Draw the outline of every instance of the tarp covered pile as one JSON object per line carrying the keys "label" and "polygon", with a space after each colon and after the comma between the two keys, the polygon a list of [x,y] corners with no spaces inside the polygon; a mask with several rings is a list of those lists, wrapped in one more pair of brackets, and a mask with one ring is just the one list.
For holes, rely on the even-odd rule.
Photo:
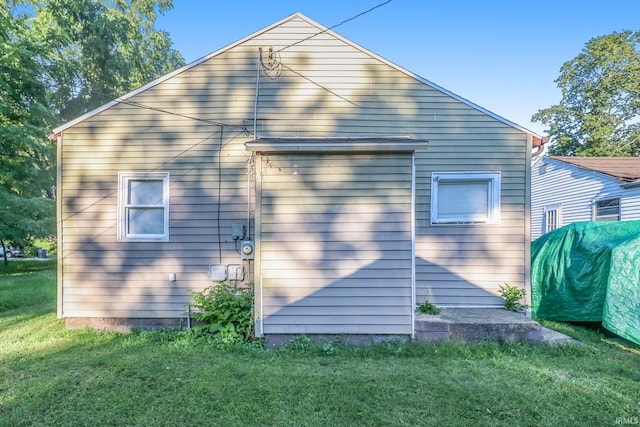
{"label": "tarp covered pile", "polygon": [[620,222],[590,222],[574,223],[545,234],[532,243],[532,296],[532,317],[537,318],[564,321],[601,321],[605,328],[630,341],[640,344],[640,221],[624,221]]}

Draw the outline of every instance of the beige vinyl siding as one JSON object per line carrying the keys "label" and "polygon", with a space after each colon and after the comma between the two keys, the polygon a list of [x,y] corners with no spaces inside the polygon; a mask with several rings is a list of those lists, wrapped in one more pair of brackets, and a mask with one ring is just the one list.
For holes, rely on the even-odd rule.
{"label": "beige vinyl siding", "polygon": [[[527,285],[527,260],[528,256],[526,235],[527,225],[526,161],[527,157],[527,136],[512,129],[511,135],[487,141],[485,146],[469,147],[468,142],[462,143],[464,151],[460,152],[458,144],[430,139],[429,150],[416,158],[417,178],[416,211],[416,296],[418,301],[427,300],[441,307],[501,307],[504,301],[498,297],[500,285],[507,283],[522,287]],[[429,217],[430,203],[430,178],[432,172],[452,172],[469,171],[480,172],[501,171],[501,218],[499,224],[447,225],[430,225]]]}
{"label": "beige vinyl siding", "polygon": [[[129,109],[130,117],[136,117],[126,129],[105,121],[101,129],[92,121],[84,122],[64,132],[62,145],[61,182],[59,193],[61,200],[61,252],[63,317],[183,318],[190,300],[188,289],[201,289],[212,284],[208,277],[208,265],[222,263],[242,264],[231,237],[231,224],[236,222],[247,223],[247,160],[249,156],[243,149],[244,138],[237,139],[237,132],[222,135],[222,157],[218,158],[220,127],[174,116],[162,126],[166,115],[146,109]],[[149,171],[170,172],[169,242],[122,242],[117,240],[117,194],[118,172],[144,172]],[[117,107],[98,116],[120,115]],[[218,234],[218,196],[222,203],[220,210],[220,229]],[[169,273],[176,273],[176,282],[169,282]],[[144,127],[135,128],[134,123],[148,123]],[[219,253],[218,236],[222,240]],[[252,266],[245,262],[248,271]],[[218,174],[218,164],[223,167]]]}
{"label": "beige vinyl siding", "polygon": [[[426,152],[416,154],[416,284],[418,301],[426,296],[438,305],[497,306],[496,287],[505,280],[517,286],[525,282],[526,176],[528,145],[525,133],[431,86],[415,76],[327,31],[277,53],[276,62],[282,64],[278,76],[261,73],[257,114],[257,135],[252,135],[259,47],[266,62],[270,46],[276,51],[323,30],[297,15],[198,63],[63,131],[59,165],[61,279],[64,316],[181,317],[189,300],[187,289],[200,289],[211,284],[207,276],[208,264],[242,263],[230,236],[232,223],[246,223],[248,201],[252,223],[256,204],[253,187],[260,176],[250,175],[251,191],[247,191],[247,163],[250,157],[243,143],[256,137],[320,137],[403,136],[430,141]],[[429,226],[430,172],[489,170],[502,172],[502,219],[498,226]],[[170,172],[170,242],[158,243],[117,242],[117,172]],[[283,236],[304,235],[294,213],[278,212],[275,224],[271,212],[263,209],[263,232],[273,240],[261,243],[265,266],[277,271],[283,252],[277,242]],[[396,275],[396,260],[405,268],[407,247],[381,235],[380,240],[393,253],[379,270],[369,270],[365,281],[375,293]],[[327,241],[324,249],[307,254],[312,258],[343,249],[343,241]],[[333,196],[319,192],[299,202],[333,204]],[[387,298],[386,293],[375,296],[361,294],[352,306],[368,305],[371,298]],[[380,227],[394,227],[405,215],[393,212]],[[358,239],[362,232],[340,229],[344,240]],[[348,313],[342,313],[326,324],[349,323]],[[343,178],[348,169],[335,169],[337,179]],[[405,175],[403,171],[389,175],[390,181]],[[327,302],[340,305],[343,300],[332,296]],[[168,282],[168,273],[176,273],[178,281]],[[290,280],[282,276],[279,283],[290,287]],[[327,231],[319,223],[313,233]],[[246,281],[258,281],[259,277],[247,276]],[[371,255],[361,246],[363,258]],[[348,196],[339,200],[348,207]],[[221,239],[222,255],[218,248],[218,235]],[[390,325],[399,320],[391,315]]]}
{"label": "beige vinyl siding", "polygon": [[263,155],[261,159],[259,200],[260,206],[258,243],[260,283],[260,325],[264,334],[324,334],[329,333],[412,334],[412,292],[411,188],[412,170],[410,154],[306,154]]}

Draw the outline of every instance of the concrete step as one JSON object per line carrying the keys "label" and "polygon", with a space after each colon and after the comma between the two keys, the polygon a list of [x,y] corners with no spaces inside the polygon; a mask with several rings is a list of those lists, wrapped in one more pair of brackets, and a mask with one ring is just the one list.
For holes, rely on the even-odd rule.
{"label": "concrete step", "polygon": [[415,331],[415,338],[419,341],[433,341],[456,340],[470,342],[486,340],[518,341],[563,343],[576,341],[562,334],[544,328],[525,314],[512,312],[501,308],[489,309],[479,309],[445,308],[437,315],[416,314]]}

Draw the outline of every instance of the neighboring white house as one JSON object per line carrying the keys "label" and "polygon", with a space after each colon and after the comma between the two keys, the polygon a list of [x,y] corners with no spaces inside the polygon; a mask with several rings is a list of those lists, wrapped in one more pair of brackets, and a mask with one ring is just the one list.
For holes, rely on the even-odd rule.
{"label": "neighboring white house", "polygon": [[640,220],[640,157],[582,157],[546,156],[537,159],[532,168],[532,239],[536,239],[545,233],[567,224],[584,221]]}

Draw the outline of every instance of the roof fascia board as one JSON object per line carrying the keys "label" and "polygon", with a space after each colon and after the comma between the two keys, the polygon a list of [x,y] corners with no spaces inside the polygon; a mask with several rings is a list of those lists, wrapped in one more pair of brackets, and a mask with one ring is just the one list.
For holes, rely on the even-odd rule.
{"label": "roof fascia board", "polygon": [[620,185],[622,187],[620,188],[629,189],[639,187],[640,187],[640,179],[630,182],[627,182]]}

